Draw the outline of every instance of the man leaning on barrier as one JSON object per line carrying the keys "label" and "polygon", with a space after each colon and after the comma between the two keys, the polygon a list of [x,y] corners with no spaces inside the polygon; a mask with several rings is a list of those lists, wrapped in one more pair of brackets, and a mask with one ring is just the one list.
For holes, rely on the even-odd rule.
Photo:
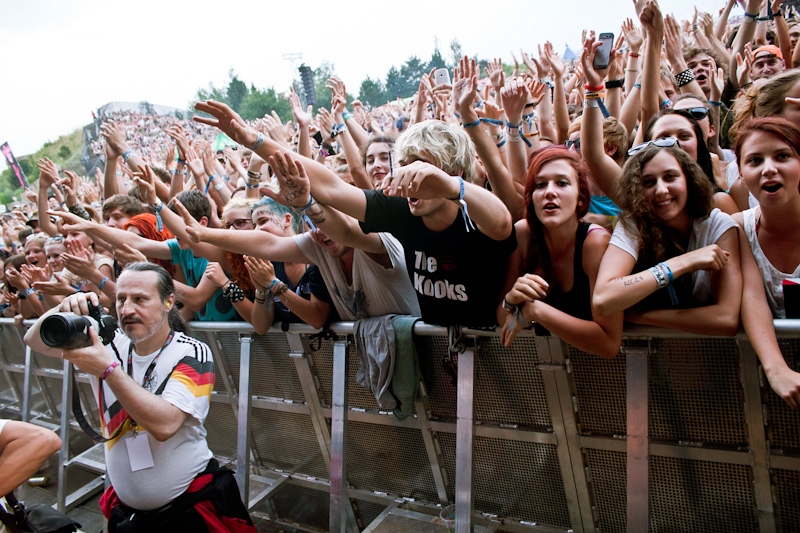
{"label": "man leaning on barrier", "polygon": [[68,341],[53,342],[56,332],[52,321],[42,324],[58,313],[73,313],[86,318],[99,299],[92,293],[80,293],[67,297],[59,307],[43,315],[26,334],[25,341],[32,349],[46,355],[65,358],[93,377],[92,386],[99,405],[102,431],[106,439],[106,466],[111,484],[100,502],[110,532],[142,532],[254,531],[231,470],[220,468],[207,445],[204,421],[209,411],[210,394],[214,384],[213,362],[208,345],[182,334],[181,321],[173,319],[175,298],[171,276],[161,266],[142,262],[130,264],[118,278],[116,304],[120,325],[105,347],[95,329],[89,328],[89,345],[71,349],[54,348],[50,345],[69,346]]}

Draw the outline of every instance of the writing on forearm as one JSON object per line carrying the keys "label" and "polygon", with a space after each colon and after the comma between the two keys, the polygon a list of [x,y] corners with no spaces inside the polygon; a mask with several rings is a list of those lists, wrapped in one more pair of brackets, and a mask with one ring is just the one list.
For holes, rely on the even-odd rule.
{"label": "writing on forearm", "polygon": [[629,279],[623,281],[624,286],[630,286],[638,283],[644,280],[644,276],[640,274],[636,276]]}

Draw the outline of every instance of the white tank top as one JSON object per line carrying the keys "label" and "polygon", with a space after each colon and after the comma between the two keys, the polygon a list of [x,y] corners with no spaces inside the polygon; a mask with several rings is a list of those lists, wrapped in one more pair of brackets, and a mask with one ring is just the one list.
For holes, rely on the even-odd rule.
{"label": "white tank top", "polygon": [[774,318],[786,318],[782,283],[784,279],[800,277],[800,265],[798,265],[792,273],[787,274],[778,270],[773,266],[764,253],[759,243],[756,228],[756,220],[761,211],[759,207],[743,211],[744,230],[764,281],[768,301]]}

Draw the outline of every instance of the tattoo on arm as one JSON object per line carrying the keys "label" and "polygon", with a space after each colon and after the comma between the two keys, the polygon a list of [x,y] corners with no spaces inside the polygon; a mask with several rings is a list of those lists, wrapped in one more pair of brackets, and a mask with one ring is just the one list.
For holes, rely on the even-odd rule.
{"label": "tattoo on arm", "polygon": [[632,279],[624,280],[623,282],[625,287],[626,286],[630,286],[638,283],[644,280],[644,276],[640,274],[640,275],[630,278]]}

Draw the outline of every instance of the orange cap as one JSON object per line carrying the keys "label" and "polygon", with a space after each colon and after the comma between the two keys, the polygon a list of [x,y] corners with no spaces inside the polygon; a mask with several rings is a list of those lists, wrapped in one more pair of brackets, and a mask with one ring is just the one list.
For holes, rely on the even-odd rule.
{"label": "orange cap", "polygon": [[780,50],[777,46],[771,45],[767,45],[758,48],[754,51],[753,56],[754,60],[759,59],[758,55],[765,52],[770,55],[773,55],[782,60],[784,59]]}

